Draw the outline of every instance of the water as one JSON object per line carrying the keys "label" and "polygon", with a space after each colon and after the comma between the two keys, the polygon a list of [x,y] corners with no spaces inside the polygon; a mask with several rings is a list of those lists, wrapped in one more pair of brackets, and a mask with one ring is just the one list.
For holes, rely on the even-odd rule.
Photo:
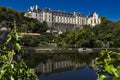
{"label": "water", "polygon": [[82,53],[71,53],[67,52],[69,53],[38,53],[28,54],[25,56],[24,57],[25,61],[29,67],[34,68],[34,69],[36,73],[39,77],[39,80],[96,80],[97,76],[94,68],[93,67],[94,61],[93,61],[96,56],[96,53],[89,53],[91,54],[84,53],[80,54]]}
{"label": "water", "polygon": [[83,69],[75,71],[72,70],[68,71],[60,72],[51,74],[47,76],[43,75],[45,74],[40,75],[39,79],[42,80],[96,80],[97,79],[97,75],[96,75],[94,70],[91,69],[87,66],[83,68]]}

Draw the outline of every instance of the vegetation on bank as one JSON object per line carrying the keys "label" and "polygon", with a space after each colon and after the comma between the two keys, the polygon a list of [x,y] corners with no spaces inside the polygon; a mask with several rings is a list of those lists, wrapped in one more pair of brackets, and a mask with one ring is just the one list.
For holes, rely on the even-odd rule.
{"label": "vegetation on bank", "polygon": [[[0,7],[0,27],[6,27],[11,29],[11,32],[8,34],[7,39],[4,45],[0,45],[0,80],[38,80],[36,75],[35,75],[33,70],[27,67],[23,60],[19,59],[18,57],[22,51],[21,47],[19,43],[21,43],[20,38],[21,38],[19,34],[16,32],[15,27],[12,31],[13,25],[15,26],[12,21],[16,19],[18,27],[17,28],[19,32],[27,32],[38,33],[42,33],[42,36],[24,36],[23,40],[24,44],[22,45],[27,46],[36,46],[40,43],[45,44],[54,42],[58,44],[58,46],[65,46],[67,45],[69,47],[120,47],[120,35],[119,37],[120,31],[120,21],[114,22],[110,21],[105,17],[100,18],[102,19],[102,23],[94,27],[86,26],[81,30],[80,29],[76,29],[71,31],[68,31],[62,34],[55,38],[52,34],[48,34],[44,33],[48,28],[46,22],[41,23],[38,21],[37,20],[24,17],[24,12],[17,12],[8,8]],[[105,80],[111,76],[113,80],[119,80],[120,78],[120,64],[119,66],[120,58],[120,53],[113,52],[109,51],[102,51],[99,56],[99,57],[96,58],[95,62],[96,64],[94,65],[99,66],[99,68],[98,72],[99,76],[98,79],[101,80]],[[78,59],[79,59],[80,56],[76,55],[74,57]],[[67,58],[69,58],[73,57],[73,55],[71,55]],[[85,59],[87,58],[82,57]]]}
{"label": "vegetation on bank", "polygon": [[120,35],[119,37],[120,31],[120,21],[114,22],[113,22],[109,20],[105,17],[101,17],[101,24],[97,25],[93,27],[86,25],[88,26],[84,26],[82,30],[78,28],[74,29],[76,30],[69,31],[69,30],[65,32],[57,37],[55,37],[50,33],[46,33],[46,30],[49,29],[49,28],[46,22],[45,21],[42,23],[39,21],[35,19],[24,17],[24,12],[18,12],[13,10],[9,8],[0,7],[0,28],[3,27],[7,27],[8,29],[12,29],[13,24],[12,21],[16,20],[16,22],[17,28],[19,32],[35,33],[39,33],[42,35],[38,36],[31,36],[25,35],[23,39],[24,44],[22,45],[27,46],[38,46],[39,44],[43,44],[56,43],[58,47],[62,46],[69,47],[88,47],[92,48],[96,47],[100,48],[102,47],[106,48],[113,47],[120,47]]}
{"label": "vegetation on bank", "polygon": [[106,48],[113,47],[120,47],[120,35],[119,37],[120,31],[120,21],[114,22],[113,22],[109,20],[105,17],[101,17],[101,24],[97,25],[93,27],[89,26],[84,26],[82,30],[78,29],[72,30],[73,31],[68,31],[60,35],[56,38],[56,43],[61,46],[67,45],[73,47],[93,47],[91,48],[97,47],[101,48],[102,47]]}
{"label": "vegetation on bank", "polygon": [[53,39],[55,38],[52,34],[48,33],[45,33],[43,34],[39,36],[38,36],[24,35],[22,40],[23,42],[23,46],[32,47],[36,47],[40,45],[40,44],[47,45],[50,43],[53,43]]}
{"label": "vegetation on bank", "polygon": [[46,31],[48,28],[48,26],[46,22],[45,21],[41,23],[41,22],[37,20],[32,18],[28,18],[24,16],[24,12],[23,11],[19,12],[16,11],[11,9],[12,8],[7,8],[0,6],[0,28],[3,27],[7,27],[8,29],[12,29],[13,25],[13,21],[15,20],[16,22],[17,28],[19,32],[24,32],[37,33],[41,33],[39,34],[46,32]]}
{"label": "vegetation on bank", "polygon": [[11,9],[12,8],[7,8],[0,6],[0,28],[5,27],[9,29],[10,30],[12,29],[14,24],[13,23],[14,19],[16,22],[17,27],[16,25],[16,27],[19,32],[22,33],[37,33],[43,36],[35,36],[29,35],[25,35],[22,40],[23,40],[23,46],[38,46],[39,43],[47,43],[52,42],[53,38],[53,36],[51,34],[47,33],[46,32],[47,28],[48,30],[48,26],[46,22],[44,21],[45,22],[41,22],[35,19],[31,18],[24,17],[24,13],[23,11],[19,12],[16,11]]}
{"label": "vegetation on bank", "polygon": [[[36,40],[33,39],[34,42],[35,40],[35,44],[38,40],[40,44],[45,44],[53,42],[57,44],[58,47],[77,47],[75,48],[79,47],[83,47],[96,48],[96,47],[99,48],[112,48],[110,47],[115,48],[120,47],[120,38],[119,33],[120,35],[119,31],[120,33],[120,21],[114,22],[113,22],[109,20],[105,17],[103,17],[102,16],[101,21],[102,19],[101,24],[97,25],[93,27],[89,26],[84,26],[83,29],[80,29],[78,28],[74,30],[70,30],[69,32],[69,30],[60,35],[56,37],[55,38],[52,34],[46,33],[45,33],[40,36],[36,37],[39,40],[34,39]],[[29,38],[28,40],[30,40]]]}

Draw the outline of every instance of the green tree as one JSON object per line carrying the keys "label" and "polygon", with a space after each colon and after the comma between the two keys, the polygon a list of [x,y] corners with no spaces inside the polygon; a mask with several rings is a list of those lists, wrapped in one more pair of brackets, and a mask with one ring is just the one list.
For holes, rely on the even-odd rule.
{"label": "green tree", "polygon": [[[0,24],[3,24],[4,27],[7,27],[12,29],[13,25],[13,23],[10,23],[14,20],[18,21],[15,23],[18,25],[17,28],[19,31],[24,32],[29,32],[38,33],[42,33],[46,32],[46,31],[48,28],[48,26],[46,22],[45,21],[42,23],[39,21],[35,19],[26,17],[24,16],[24,12],[23,11],[19,12],[16,11],[11,9],[12,8],[7,8],[0,6]],[[5,22],[5,24],[2,23]]]}
{"label": "green tree", "polygon": [[11,8],[6,8],[6,12],[10,13],[13,12]]}
{"label": "green tree", "polygon": [[36,24],[33,30],[33,32],[36,32],[41,34],[42,33],[46,33],[47,29],[48,29],[48,25],[47,22],[43,21],[42,23],[38,21],[36,21]]}
{"label": "green tree", "polygon": [[29,47],[35,47],[39,45],[40,41],[39,40],[39,36],[35,36],[28,35],[24,36],[22,40],[24,44],[22,45]]}
{"label": "green tree", "polygon": [[114,34],[114,29],[116,26],[117,25],[113,22],[109,20],[105,17],[100,18],[102,19],[102,20],[101,24],[98,25],[93,28],[93,30],[96,35],[97,37],[98,35],[98,41],[99,39],[102,43],[107,44],[109,42],[112,48],[113,42],[113,40],[111,40],[115,37]]}
{"label": "green tree", "polygon": [[0,13],[2,11],[6,11],[6,8],[5,8],[1,6],[0,7]]}
{"label": "green tree", "polygon": [[92,28],[88,27],[89,28],[85,27],[87,28],[82,29],[84,30],[78,29],[70,31],[68,31],[59,36],[56,40],[57,43],[59,44],[70,45],[72,47],[95,47],[95,44],[97,39],[95,35],[92,31]]}

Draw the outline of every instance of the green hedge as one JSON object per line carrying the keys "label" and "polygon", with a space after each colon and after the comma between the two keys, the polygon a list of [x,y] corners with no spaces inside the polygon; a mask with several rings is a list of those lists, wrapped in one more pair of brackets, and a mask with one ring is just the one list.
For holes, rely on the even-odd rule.
{"label": "green hedge", "polygon": [[23,38],[23,42],[24,42],[23,46],[34,47],[39,45],[40,41],[39,40],[39,36],[37,36],[25,35]]}

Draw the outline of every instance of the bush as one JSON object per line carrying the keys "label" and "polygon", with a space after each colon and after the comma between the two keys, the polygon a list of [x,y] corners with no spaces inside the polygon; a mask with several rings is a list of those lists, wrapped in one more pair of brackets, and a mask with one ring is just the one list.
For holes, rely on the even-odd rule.
{"label": "bush", "polygon": [[24,62],[24,61],[20,59],[20,60],[15,59],[13,58],[17,56],[16,55],[21,53],[23,52],[19,43],[20,42],[21,42],[20,40],[21,36],[15,31],[17,30],[14,30],[10,32],[7,37],[7,41],[5,42],[4,46],[0,51],[1,54],[0,59],[0,80],[38,80],[37,76],[34,74],[34,70],[27,67],[27,66]]}
{"label": "bush", "polygon": [[120,80],[120,62],[119,64],[120,60],[120,53],[110,51],[106,50],[102,50],[104,51],[101,51],[100,55],[95,59],[95,64],[98,68],[99,65],[99,68],[97,72],[98,76],[99,76],[97,80],[109,80],[107,79],[112,78],[112,80]]}
{"label": "bush", "polygon": [[40,41],[39,40],[39,36],[24,36],[23,39],[23,44],[24,42],[23,46],[34,47],[39,45]]}

